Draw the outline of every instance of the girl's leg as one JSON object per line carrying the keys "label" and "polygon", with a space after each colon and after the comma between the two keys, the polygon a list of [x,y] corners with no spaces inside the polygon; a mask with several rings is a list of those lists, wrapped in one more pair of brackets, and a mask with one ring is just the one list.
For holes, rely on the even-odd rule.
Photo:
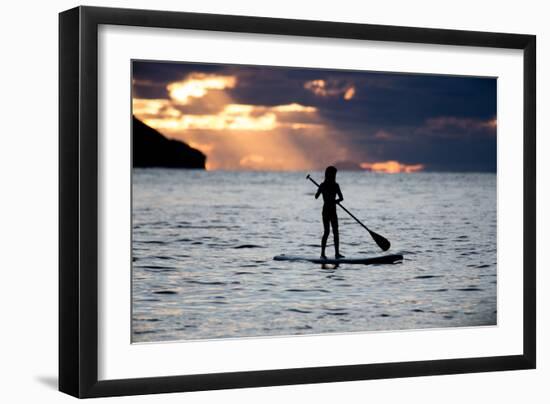
{"label": "girl's leg", "polygon": [[323,212],[322,218],[323,222],[324,232],[322,238],[321,253],[321,257],[324,258],[326,257],[325,253],[326,245],[328,238],[330,230],[330,222],[329,217],[325,214]]}
{"label": "girl's leg", "polygon": [[335,258],[339,258],[344,256],[340,255],[339,248],[339,237],[338,218],[335,212],[330,221],[332,228],[334,240],[335,254]]}

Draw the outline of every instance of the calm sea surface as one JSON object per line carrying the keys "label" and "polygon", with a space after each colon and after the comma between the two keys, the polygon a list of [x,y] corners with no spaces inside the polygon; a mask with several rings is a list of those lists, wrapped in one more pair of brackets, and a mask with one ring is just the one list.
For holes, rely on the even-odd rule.
{"label": "calm sea surface", "polygon": [[[394,175],[340,171],[337,177],[345,198],[344,205],[373,230],[387,237],[393,245],[387,253],[401,253],[405,257],[401,264],[371,266],[357,265],[323,266],[309,263],[272,261],[273,256],[281,254],[319,256],[320,250],[322,200],[314,200],[315,186],[305,179],[306,173],[254,172],[213,172],[189,170],[133,169],[133,207],[132,340],[139,342],[329,333],[490,325],[496,325],[496,174],[419,173]],[[339,209],[342,254],[349,257],[382,255],[381,251],[363,228]],[[334,255],[331,234],[326,255]],[[316,180],[322,181],[322,173],[311,173]]]}

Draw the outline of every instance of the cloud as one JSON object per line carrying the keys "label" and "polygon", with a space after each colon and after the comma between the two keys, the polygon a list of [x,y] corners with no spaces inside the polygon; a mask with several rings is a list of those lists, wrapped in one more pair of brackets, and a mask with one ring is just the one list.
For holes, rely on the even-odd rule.
{"label": "cloud", "polygon": [[[309,114],[317,112],[316,108],[294,103],[269,107],[243,104],[227,104],[220,112],[213,114],[190,114],[180,111],[177,106],[171,100],[145,99],[133,99],[133,113],[148,125],[156,129],[166,129],[183,131],[188,130],[208,130],[221,131],[226,130],[269,131],[284,126],[296,129],[310,129],[322,126],[317,116],[313,118],[314,122],[307,122],[311,118],[304,119],[305,123],[300,121],[299,114]],[[289,120],[288,115],[289,113],[293,119]]]}
{"label": "cloud", "polygon": [[439,116],[441,117],[428,118],[423,125],[416,130],[416,133],[420,134],[444,137],[456,137],[481,134],[483,133],[492,135],[496,135],[496,131],[497,123],[496,118],[489,119],[469,118],[465,118],[450,116]]}
{"label": "cloud", "polygon": [[370,163],[366,162],[360,164],[361,168],[375,172],[392,174],[397,173],[411,173],[418,172],[424,170],[425,166],[422,164],[404,164],[394,160],[387,161]]}
{"label": "cloud", "polygon": [[191,143],[207,154],[209,168],[238,169],[312,169],[346,160],[371,164],[392,161],[412,166],[422,162],[426,170],[475,171],[494,171],[496,166],[496,80],[483,78],[275,67],[189,63],[132,62],[134,114],[167,136]]}
{"label": "cloud", "polygon": [[133,86],[152,87],[156,87],[161,85],[163,85],[152,80],[146,79],[139,79],[133,78],[132,81]]}
{"label": "cloud", "polygon": [[379,130],[374,134],[374,138],[380,140],[389,141],[394,140],[397,138],[394,134],[384,130]]}
{"label": "cloud", "polygon": [[133,114],[146,124],[158,130],[167,137],[182,140],[207,154],[207,169],[265,170],[286,170],[311,169],[330,164],[334,157],[346,157],[339,143],[338,138],[330,135],[329,125],[320,115],[317,107],[300,103],[292,100],[290,94],[288,102],[274,105],[258,105],[236,102],[231,91],[237,87],[239,82],[236,75],[218,74],[203,74],[191,71],[185,79],[165,84],[170,98],[133,98]]}
{"label": "cloud", "polygon": [[173,119],[181,116],[181,112],[176,108],[170,100],[166,99],[145,99],[133,98],[133,114],[139,117],[143,120],[147,120],[149,118],[154,118],[158,119],[163,118],[168,118]]}
{"label": "cloud", "polygon": [[290,103],[292,104],[283,105],[279,105],[271,108],[273,111],[282,112],[316,112],[317,108],[310,106],[304,106],[297,103]]}
{"label": "cloud", "polygon": [[181,81],[170,83],[167,87],[169,94],[172,99],[180,104],[184,105],[189,103],[191,98],[202,98],[211,90],[222,90],[235,87],[237,80],[235,76],[227,76],[214,74],[196,73],[192,73],[183,80]]}
{"label": "cloud", "polygon": [[343,98],[346,100],[350,100],[354,97],[355,93],[355,87],[349,87],[344,93]]}
{"label": "cloud", "polygon": [[318,96],[325,97],[343,97],[346,101],[351,100],[354,96],[356,91],[354,86],[338,80],[331,80],[318,79],[314,80],[308,81],[304,84],[304,88],[310,91],[314,94]]}

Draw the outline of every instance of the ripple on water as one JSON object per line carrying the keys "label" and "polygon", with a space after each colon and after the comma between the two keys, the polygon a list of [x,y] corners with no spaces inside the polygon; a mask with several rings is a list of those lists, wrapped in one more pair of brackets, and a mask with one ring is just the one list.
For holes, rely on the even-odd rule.
{"label": "ripple on water", "polygon": [[[294,199],[304,190],[303,174],[203,172],[146,169],[135,171],[133,202],[134,211],[133,277],[134,341],[188,340],[226,336],[234,338],[315,333],[362,331],[478,325],[480,321],[496,324],[496,244],[495,175],[465,175],[379,176],[349,173],[342,173],[343,191],[358,198],[376,195],[380,199],[369,220],[373,229],[395,229],[394,235],[388,234],[396,253],[404,254],[403,266],[364,267],[342,264],[338,269],[305,263],[288,264],[271,261],[279,253],[317,255],[320,247],[320,204],[309,193],[306,201]],[[341,215],[342,243],[349,255],[379,255],[376,245],[365,238],[364,229]],[[250,201],[256,211],[243,211],[237,207],[244,200]],[[465,190],[472,191],[483,207],[475,205],[472,198],[463,196]],[[358,217],[368,218],[370,212],[357,208]],[[393,198],[381,198],[382,193]]]}
{"label": "ripple on water", "polygon": [[158,332],[155,330],[133,330],[133,334],[138,335],[149,334],[153,334]]}
{"label": "ripple on water", "polygon": [[135,243],[142,244],[149,244],[162,245],[167,243],[165,241],[157,240],[134,240]]}
{"label": "ripple on water", "polygon": [[177,272],[177,269],[173,267],[161,266],[147,265],[149,266],[139,266],[136,268],[143,269],[148,272],[156,272],[154,273],[163,272]]}
{"label": "ripple on water", "polygon": [[189,324],[187,325],[183,325],[183,327],[176,328],[176,330],[183,331],[187,330],[188,329],[195,329],[198,327],[195,325]]}
{"label": "ripple on water", "polygon": [[413,278],[416,279],[423,279],[440,278],[444,276],[440,275],[420,275]]}
{"label": "ripple on water", "polygon": [[185,282],[190,284],[207,285],[219,286],[226,285],[226,283],[225,282],[217,281],[204,281],[187,279],[186,278]]}
{"label": "ripple on water", "polygon": [[290,288],[292,289],[287,289],[284,291],[291,292],[301,293],[310,292],[315,292],[328,293],[332,293],[328,290],[320,288],[310,289]]}
{"label": "ripple on water", "polygon": [[404,256],[412,255],[416,255],[417,253],[413,251],[403,250],[398,253]]}
{"label": "ripple on water", "polygon": [[287,310],[287,311],[292,312],[304,314],[307,314],[312,313],[311,311],[307,310],[292,308],[288,309]]}

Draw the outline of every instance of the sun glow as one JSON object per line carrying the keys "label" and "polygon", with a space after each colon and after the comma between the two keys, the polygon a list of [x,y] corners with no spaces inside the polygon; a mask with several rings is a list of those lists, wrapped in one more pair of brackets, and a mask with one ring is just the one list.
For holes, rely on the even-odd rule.
{"label": "sun glow", "polygon": [[317,168],[321,165],[330,164],[334,158],[346,158],[346,150],[337,142],[338,138],[330,135],[330,129],[315,107],[295,102],[284,103],[277,105],[254,105],[235,102],[229,90],[238,85],[236,76],[209,75],[194,73],[187,76],[184,80],[168,84],[167,88],[170,98],[162,99],[133,98],[133,114],[147,125],[157,130],[167,137],[181,140],[202,151],[207,155],[207,169],[266,170],[299,170]]}
{"label": "sun glow", "polygon": [[281,112],[316,112],[317,108],[310,106],[304,106],[300,104],[296,103],[290,103],[292,104],[280,105],[270,108],[274,111]]}
{"label": "sun glow", "polygon": [[390,161],[370,163],[365,162],[360,164],[361,168],[375,172],[392,174],[399,173],[412,173],[421,171],[426,167],[422,164],[418,164],[410,165],[404,164],[394,160],[390,160]]}
{"label": "sun glow", "polygon": [[268,107],[264,106],[241,104],[226,104],[223,109],[215,114],[186,114],[169,100],[157,99],[135,99],[133,101],[133,113],[148,125],[156,129],[187,130],[236,130],[259,131],[269,131],[279,127],[289,127],[296,130],[303,129],[312,129],[319,128],[322,124],[307,122],[289,122],[279,119],[279,113],[299,113],[293,117],[299,119],[299,114],[304,113],[309,114],[317,112],[317,108],[294,103]]}

